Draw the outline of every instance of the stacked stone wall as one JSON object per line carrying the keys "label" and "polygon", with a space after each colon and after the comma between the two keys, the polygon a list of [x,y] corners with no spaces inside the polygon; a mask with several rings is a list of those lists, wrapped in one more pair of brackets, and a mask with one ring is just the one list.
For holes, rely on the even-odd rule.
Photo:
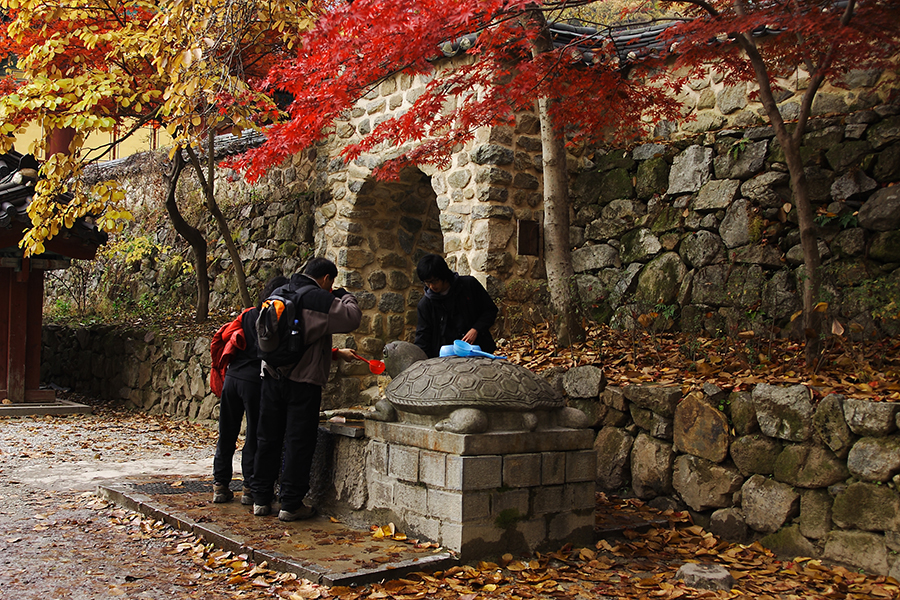
{"label": "stacked stone wall", "polygon": [[[67,327],[56,325],[47,325],[43,327],[41,378],[43,384],[76,391],[99,399],[121,401],[128,408],[159,414],[201,420],[218,420],[219,400],[209,388],[209,375],[211,366],[210,339],[205,337],[182,340],[161,337],[145,330],[105,325]],[[328,385],[323,394],[323,410],[353,406],[364,400],[361,396],[361,386],[377,388],[377,379],[362,362],[350,364],[340,361],[333,363]]]}
{"label": "stacked stone wall", "polygon": [[[597,319],[619,328],[640,328],[634,317],[654,312],[667,315],[653,327],[731,335],[747,330],[772,332],[790,330],[792,316],[801,309],[799,289],[805,277],[796,213],[791,203],[792,193],[784,158],[771,126],[722,130],[672,144],[655,143],[593,155],[594,166],[578,175],[573,181],[573,264],[581,299]],[[891,184],[900,178],[900,110],[895,106],[880,105],[872,110],[812,120],[800,146],[814,209],[817,215],[822,288],[819,300],[828,303],[829,317],[851,324],[853,336],[895,335],[898,325],[895,299],[900,292],[900,194]]]}
{"label": "stacked stone wall", "polygon": [[[743,82],[732,85],[725,84],[725,74],[713,67],[709,69],[706,76],[694,79],[677,94],[676,98],[681,104],[684,121],[677,123],[666,121],[656,125],[654,135],[660,138],[677,139],[723,129],[742,129],[768,124],[768,118],[758,96],[759,87],[754,83]],[[818,90],[810,111],[812,118],[851,113],[875,108],[888,100],[897,84],[895,74],[877,69],[853,70],[834,82],[825,82]],[[785,122],[795,122],[799,115],[803,95],[808,87],[809,75],[801,68],[788,77],[775,80],[773,86],[775,99],[780,113]]]}
{"label": "stacked stone wall", "polygon": [[597,366],[572,368],[556,381],[568,394],[569,404],[585,410],[597,433],[594,445],[597,456],[597,490],[640,497],[658,508],[689,509],[695,522],[725,539],[746,543],[755,540],[783,555],[817,557],[896,578],[900,571],[900,403],[875,402],[830,394],[818,399],[804,384],[786,387],[759,384],[746,391],[728,393],[711,384],[684,397],[680,388],[654,385],[595,386],[589,393],[581,381],[602,381]]}

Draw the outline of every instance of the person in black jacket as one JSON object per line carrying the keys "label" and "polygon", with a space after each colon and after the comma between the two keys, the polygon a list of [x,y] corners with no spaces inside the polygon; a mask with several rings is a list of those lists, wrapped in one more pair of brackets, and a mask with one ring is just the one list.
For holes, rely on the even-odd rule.
{"label": "person in black jacket", "polygon": [[351,350],[332,348],[332,336],[336,333],[349,333],[360,325],[362,313],[354,296],[342,288],[333,289],[339,270],[331,260],[314,256],[305,266],[302,273],[294,273],[289,282],[294,291],[303,293],[298,309],[301,313],[304,341],[308,346],[295,366],[277,370],[264,361],[258,432],[258,448],[251,486],[253,497],[253,514],[260,517],[271,514],[275,483],[280,471],[280,510],[277,517],[283,522],[312,518],[318,510],[302,502],[310,488],[310,474],[317,437],[322,391],[328,380],[332,359],[355,360]]}
{"label": "person in black jacket", "polygon": [[443,258],[435,253],[422,256],[417,265],[417,276],[425,285],[425,296],[418,302],[415,345],[421,348],[429,358],[438,357],[441,346],[451,344],[458,339],[480,347],[484,352],[493,353],[497,348],[489,330],[495,321],[499,309],[479,281],[471,276],[461,276],[451,271]]}
{"label": "person in black jacket", "polygon": [[262,302],[276,289],[290,281],[284,276],[275,276],[266,283],[257,306],[245,312],[241,318],[241,327],[246,344],[245,349],[236,351],[228,364],[223,383],[218,428],[218,437],[213,464],[213,503],[229,502],[234,496],[229,487],[233,474],[232,461],[243,418],[246,413],[247,422],[244,446],[241,453],[241,463],[243,482],[241,504],[250,505],[253,501],[250,485],[257,446],[257,427],[259,418],[261,385],[261,360],[258,354],[256,322]]}

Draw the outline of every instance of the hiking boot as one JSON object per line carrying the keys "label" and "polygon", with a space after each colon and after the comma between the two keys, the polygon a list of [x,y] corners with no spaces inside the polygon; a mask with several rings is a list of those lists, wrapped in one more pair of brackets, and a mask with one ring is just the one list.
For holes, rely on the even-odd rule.
{"label": "hiking boot", "polygon": [[292,521],[309,519],[317,514],[317,510],[313,507],[302,505],[295,511],[280,510],[278,517],[280,521]]}
{"label": "hiking boot", "polygon": [[243,486],[242,493],[240,501],[242,505],[248,506],[254,504],[253,499],[252,492],[249,487]]}
{"label": "hiking boot", "polygon": [[253,503],[253,512],[254,516],[266,516],[271,514],[271,504],[262,504],[262,505]]}
{"label": "hiking boot", "polygon": [[231,501],[234,497],[234,493],[229,489],[228,484],[215,482],[213,486],[213,503],[225,503]]}

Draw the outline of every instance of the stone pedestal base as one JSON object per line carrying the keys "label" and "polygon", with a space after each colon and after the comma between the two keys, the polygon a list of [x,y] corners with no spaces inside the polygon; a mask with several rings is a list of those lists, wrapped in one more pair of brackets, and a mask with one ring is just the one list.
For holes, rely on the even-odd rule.
{"label": "stone pedestal base", "polygon": [[368,510],[387,510],[408,535],[426,538],[460,554],[463,560],[511,553],[530,554],[536,550],[555,549],[566,543],[588,545],[593,543],[596,463],[592,430],[559,428],[530,432],[492,432],[481,434],[453,434],[411,424],[366,421],[366,435],[370,438],[367,469],[368,489]]}

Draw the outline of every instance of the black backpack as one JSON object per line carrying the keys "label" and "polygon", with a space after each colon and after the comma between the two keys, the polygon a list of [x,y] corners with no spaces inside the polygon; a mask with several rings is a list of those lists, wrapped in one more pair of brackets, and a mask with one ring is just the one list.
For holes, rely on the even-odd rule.
{"label": "black backpack", "polygon": [[284,367],[293,367],[299,362],[308,347],[304,342],[304,331],[302,313],[302,298],[312,287],[307,285],[297,291],[290,283],[276,289],[262,304],[256,324],[260,356],[269,366],[280,370]]}

